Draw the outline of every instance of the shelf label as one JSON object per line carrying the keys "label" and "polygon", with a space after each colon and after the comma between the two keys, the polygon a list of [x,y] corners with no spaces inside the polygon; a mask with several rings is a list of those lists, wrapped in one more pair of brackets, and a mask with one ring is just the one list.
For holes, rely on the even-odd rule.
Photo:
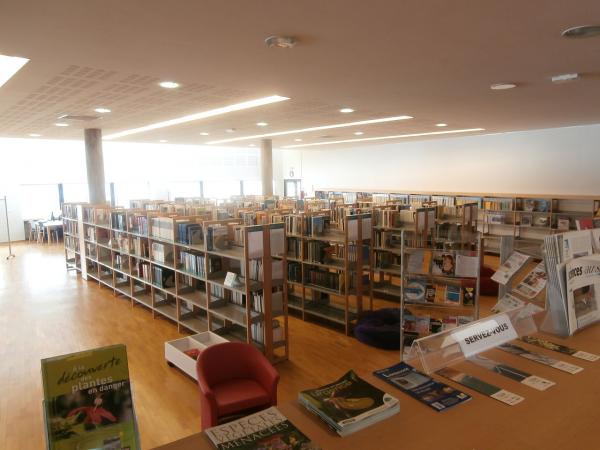
{"label": "shelf label", "polygon": [[500,314],[489,320],[478,322],[468,326],[459,328],[452,334],[453,339],[458,343],[465,357],[468,358],[479,353],[507,342],[519,338],[509,318],[506,314]]}

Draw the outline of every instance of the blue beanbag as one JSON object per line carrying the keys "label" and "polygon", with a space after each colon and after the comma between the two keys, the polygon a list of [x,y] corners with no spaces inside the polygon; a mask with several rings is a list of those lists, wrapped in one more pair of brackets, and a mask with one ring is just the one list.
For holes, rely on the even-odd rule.
{"label": "blue beanbag", "polygon": [[354,328],[354,336],[361,342],[381,349],[392,350],[398,350],[400,347],[400,308],[384,308],[379,310],[369,311],[363,313]]}

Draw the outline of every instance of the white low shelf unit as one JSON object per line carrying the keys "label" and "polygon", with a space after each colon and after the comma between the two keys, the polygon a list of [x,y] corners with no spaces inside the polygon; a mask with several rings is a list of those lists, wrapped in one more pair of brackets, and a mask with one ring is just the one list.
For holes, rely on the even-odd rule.
{"label": "white low shelf unit", "polygon": [[165,342],[165,358],[169,365],[177,367],[191,377],[197,380],[196,367],[196,359],[183,352],[192,349],[202,350],[210,346],[221,343],[228,342],[228,340],[214,333],[208,331],[174,340]]}

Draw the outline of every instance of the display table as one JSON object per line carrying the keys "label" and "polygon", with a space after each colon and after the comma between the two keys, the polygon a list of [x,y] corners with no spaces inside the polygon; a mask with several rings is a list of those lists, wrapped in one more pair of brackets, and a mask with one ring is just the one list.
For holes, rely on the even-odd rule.
{"label": "display table", "polygon": [[[423,450],[442,448],[446,450],[569,449],[585,449],[600,448],[599,438],[594,434],[600,417],[600,361],[590,362],[516,341],[520,346],[585,368],[582,372],[572,375],[496,349],[483,353],[487,356],[557,383],[546,391],[538,391],[467,362],[459,363],[455,367],[526,398],[517,406],[509,406],[470,390],[436,375],[436,379],[440,380],[472,395],[473,400],[442,413],[438,413],[371,375],[360,372],[360,362],[356,361],[356,372],[368,381],[400,399],[400,413],[384,421],[344,438],[339,437],[318,419],[294,402],[280,404],[277,408],[305,434],[326,450],[394,449]],[[549,340],[600,355],[600,325],[595,325],[565,340],[541,333],[535,334]],[[160,447],[159,450],[208,450],[214,448],[206,436],[199,433]]]}

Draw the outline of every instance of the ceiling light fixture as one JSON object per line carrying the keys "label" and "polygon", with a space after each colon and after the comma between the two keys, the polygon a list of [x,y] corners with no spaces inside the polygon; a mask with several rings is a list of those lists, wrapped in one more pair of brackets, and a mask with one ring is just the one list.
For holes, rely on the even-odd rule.
{"label": "ceiling light fixture", "polygon": [[179,83],[171,81],[164,81],[159,83],[159,86],[166,89],[174,89],[179,87],[180,85]]}
{"label": "ceiling light fixture", "polygon": [[30,59],[20,57],[8,56],[4,55],[0,55],[0,88],[19,71]]}
{"label": "ceiling light fixture", "polygon": [[110,113],[111,111],[110,109],[101,107],[97,107],[99,108],[95,108],[94,111],[98,113]]}
{"label": "ceiling light fixture", "polygon": [[359,136],[364,134],[364,132],[360,131],[356,131],[358,132],[354,132],[354,135]]}
{"label": "ceiling light fixture", "polygon": [[294,141],[297,142],[301,142],[304,140],[300,138],[295,138]]}
{"label": "ceiling light fixture", "polygon": [[265,43],[267,47],[272,48],[279,48],[286,49],[293,48],[297,43],[297,39],[291,36],[280,36],[274,35],[265,39]]}
{"label": "ceiling light fixture", "polygon": [[339,112],[344,113],[350,113],[354,112],[354,109],[348,107],[344,107],[339,110]]}
{"label": "ceiling light fixture", "polygon": [[207,136],[210,134],[207,132],[200,132],[199,134],[203,136]]}
{"label": "ceiling light fixture", "polygon": [[495,90],[506,90],[515,88],[518,86],[514,83],[495,83],[490,86],[490,89]]}
{"label": "ceiling light fixture", "polygon": [[57,123],[53,124],[58,127],[68,127],[69,125],[69,124],[62,122]]}
{"label": "ceiling light fixture", "polygon": [[474,128],[470,129],[452,130],[434,132],[414,133],[401,135],[385,136],[353,139],[323,142],[304,144],[283,146],[282,148],[292,148],[316,146],[348,143],[383,140],[396,139],[437,135],[441,135],[463,133],[471,132],[486,131],[482,128]]}
{"label": "ceiling light fixture", "polygon": [[40,137],[43,135],[35,133],[31,133],[27,136],[34,137]]}
{"label": "ceiling light fixture", "polygon": [[277,132],[227,139],[211,141],[207,144],[218,144],[242,141],[247,140],[279,136],[302,133],[333,129],[382,123],[389,122],[412,119],[413,116],[403,115],[401,116],[397,116],[353,122],[330,125],[320,126]]}
{"label": "ceiling light fixture", "polygon": [[249,147],[254,147],[257,145],[255,144],[249,144]]}
{"label": "ceiling light fixture", "polygon": [[437,122],[436,127],[445,127],[448,125],[445,123],[438,123]]}
{"label": "ceiling light fixture", "polygon": [[169,140],[162,139],[158,141],[161,143],[167,143],[168,141]]}
{"label": "ceiling light fixture", "polygon": [[257,122],[256,125],[260,127],[264,127],[268,126],[268,123],[266,122]]}
{"label": "ceiling light fixture", "polygon": [[584,38],[598,36],[600,35],[600,25],[585,25],[581,26],[577,26],[569,28],[563,31],[561,35],[566,38]]}
{"label": "ceiling light fixture", "polygon": [[123,131],[107,135],[104,139],[109,140],[153,130],[172,126],[190,122],[222,115],[232,112],[244,110],[288,100],[288,97],[275,95],[264,97],[205,111],[177,118]]}
{"label": "ceiling light fixture", "polygon": [[237,130],[234,128],[228,128],[224,130],[226,131],[224,132],[229,133],[233,133]]}
{"label": "ceiling light fixture", "polygon": [[564,74],[553,76],[551,77],[551,81],[554,83],[559,83],[577,80],[579,78],[579,74],[577,73],[567,73],[569,74]]}

